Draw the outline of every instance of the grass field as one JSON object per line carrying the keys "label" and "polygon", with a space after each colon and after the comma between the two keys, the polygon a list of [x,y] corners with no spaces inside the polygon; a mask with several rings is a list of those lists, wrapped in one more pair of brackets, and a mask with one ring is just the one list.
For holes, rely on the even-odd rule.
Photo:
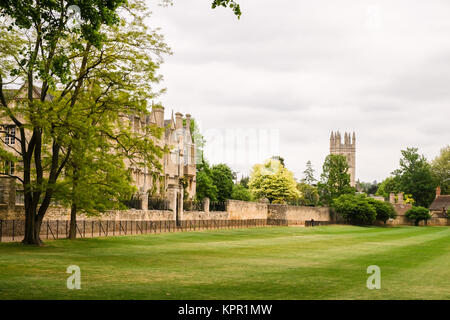
{"label": "grass field", "polygon": [[[339,226],[325,226],[312,228],[282,227],[224,230],[86,239],[48,241],[45,247],[25,247],[19,244],[9,243],[0,244],[0,299],[450,299],[450,227],[402,227],[390,228]],[[381,290],[369,290],[366,286],[367,275],[366,270],[369,265],[378,265],[381,269]],[[81,269],[81,290],[67,290],[66,285],[68,265],[78,265]]]}

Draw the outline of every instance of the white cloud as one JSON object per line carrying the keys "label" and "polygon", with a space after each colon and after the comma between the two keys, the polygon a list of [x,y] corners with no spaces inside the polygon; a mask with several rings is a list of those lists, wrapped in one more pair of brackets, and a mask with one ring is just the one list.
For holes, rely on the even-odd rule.
{"label": "white cloud", "polygon": [[[330,130],[357,131],[357,177],[364,181],[381,180],[397,167],[401,149],[415,145],[430,159],[436,156],[441,148],[450,141],[448,122],[450,111],[450,92],[447,88],[450,78],[450,44],[448,40],[450,2],[443,0],[423,2],[375,0],[371,1],[331,0],[306,1],[278,0],[240,0],[244,16],[238,21],[227,8],[211,10],[209,0],[174,0],[174,6],[166,8],[152,6],[154,14],[149,23],[154,27],[160,27],[175,55],[167,58],[162,70],[168,92],[160,98],[167,108],[191,114],[202,123],[204,130],[216,129],[259,128],[278,130],[280,139],[279,152],[285,159],[288,167],[300,178],[306,162],[310,159],[318,172],[328,151]],[[236,170],[247,171],[251,166],[235,165]]]}

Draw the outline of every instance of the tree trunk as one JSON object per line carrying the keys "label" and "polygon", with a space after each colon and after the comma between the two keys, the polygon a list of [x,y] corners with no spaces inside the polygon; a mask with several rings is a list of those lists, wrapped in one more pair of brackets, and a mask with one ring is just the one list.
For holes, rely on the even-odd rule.
{"label": "tree trunk", "polygon": [[26,208],[25,227],[25,231],[24,238],[22,241],[23,244],[32,245],[42,246],[44,244],[42,240],[40,238],[40,232],[42,221],[42,219],[38,219],[36,213],[30,208]]}
{"label": "tree trunk", "polygon": [[76,223],[77,207],[77,199],[76,194],[77,190],[78,174],[77,166],[73,164],[72,175],[72,181],[71,208],[70,227],[69,236],[68,238],[72,240],[76,239],[76,227],[77,221]]}
{"label": "tree trunk", "polygon": [[76,222],[77,207],[75,202],[72,202],[71,208],[70,227],[69,234],[68,238],[72,240],[76,239],[76,230],[77,220]]}

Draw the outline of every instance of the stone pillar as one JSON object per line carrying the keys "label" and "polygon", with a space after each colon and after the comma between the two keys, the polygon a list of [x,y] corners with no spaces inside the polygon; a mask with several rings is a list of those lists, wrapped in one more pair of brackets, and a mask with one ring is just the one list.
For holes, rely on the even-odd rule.
{"label": "stone pillar", "polygon": [[403,200],[403,192],[401,192],[397,194],[397,202],[398,204],[402,204],[404,203]]}
{"label": "stone pillar", "polygon": [[204,197],[203,204],[203,210],[205,213],[209,213],[210,199],[206,197],[205,199]]}
{"label": "stone pillar", "polygon": [[389,201],[391,204],[395,204],[395,194],[391,192],[389,196]]}
{"label": "stone pillar", "polygon": [[139,198],[141,201],[141,209],[144,210],[148,210],[148,193],[144,192],[142,192],[139,194]]}
{"label": "stone pillar", "polygon": [[10,213],[14,213],[15,208],[16,196],[16,183],[15,178],[10,177],[6,176],[0,176],[0,219],[6,219]]}

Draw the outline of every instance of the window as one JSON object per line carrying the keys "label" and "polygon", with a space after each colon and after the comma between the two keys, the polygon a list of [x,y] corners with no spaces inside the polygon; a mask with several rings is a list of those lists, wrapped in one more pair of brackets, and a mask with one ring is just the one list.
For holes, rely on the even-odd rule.
{"label": "window", "polygon": [[5,144],[10,145],[14,145],[15,143],[15,126],[13,125],[7,125],[9,126],[4,126],[5,132]]}
{"label": "window", "polygon": [[3,167],[1,171],[5,174],[15,175],[14,174],[15,170],[15,166],[14,162],[8,161],[4,161],[3,163]]}

